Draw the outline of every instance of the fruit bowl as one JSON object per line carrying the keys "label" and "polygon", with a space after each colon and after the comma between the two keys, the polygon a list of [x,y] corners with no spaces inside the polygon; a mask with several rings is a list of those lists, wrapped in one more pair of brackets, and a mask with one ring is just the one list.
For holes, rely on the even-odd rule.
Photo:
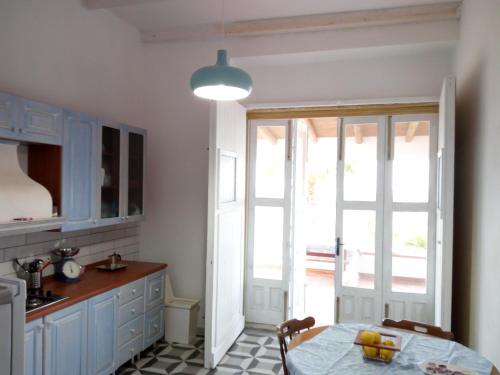
{"label": "fruit bowl", "polygon": [[366,359],[378,361],[386,363],[390,363],[395,353],[401,350],[401,336],[392,333],[364,330],[360,330],[357,335],[354,344],[360,346],[364,357]]}

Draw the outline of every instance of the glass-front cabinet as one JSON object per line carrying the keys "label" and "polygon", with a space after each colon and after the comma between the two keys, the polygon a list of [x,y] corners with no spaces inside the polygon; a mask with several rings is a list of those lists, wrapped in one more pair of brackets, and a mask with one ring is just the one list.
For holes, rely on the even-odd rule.
{"label": "glass-front cabinet", "polygon": [[142,218],[144,211],[144,171],[146,134],[145,130],[137,129],[116,123],[101,121],[99,129],[98,142],[100,163],[98,168],[97,205],[98,223],[103,224],[114,224],[130,220],[137,220]]}

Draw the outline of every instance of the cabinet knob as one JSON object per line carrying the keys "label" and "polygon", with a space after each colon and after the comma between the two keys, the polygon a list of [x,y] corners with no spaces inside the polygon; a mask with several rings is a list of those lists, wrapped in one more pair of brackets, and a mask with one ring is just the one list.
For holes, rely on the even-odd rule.
{"label": "cabinet knob", "polygon": [[135,314],[136,312],[135,308],[134,310],[133,308],[131,311],[131,314]]}
{"label": "cabinet knob", "polygon": [[154,327],[156,329],[159,327],[158,324],[154,324],[153,328]]}
{"label": "cabinet knob", "polygon": [[130,352],[132,353],[136,350],[134,348],[130,348]]}
{"label": "cabinet knob", "polygon": [[134,329],[130,329],[130,333],[133,334],[137,333],[136,332],[136,330]]}
{"label": "cabinet knob", "polygon": [[157,287],[154,291],[156,292],[154,293],[159,293],[160,291],[159,287],[158,289]]}
{"label": "cabinet knob", "polygon": [[132,294],[136,294],[136,289],[132,289]]}
{"label": "cabinet knob", "polygon": [[44,328],[43,324],[38,325],[36,326],[36,330],[39,332]]}

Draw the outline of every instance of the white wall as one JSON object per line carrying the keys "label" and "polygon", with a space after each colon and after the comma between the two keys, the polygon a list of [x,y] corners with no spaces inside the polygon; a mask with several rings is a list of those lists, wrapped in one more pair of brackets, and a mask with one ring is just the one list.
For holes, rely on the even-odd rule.
{"label": "white wall", "polygon": [[80,0],[22,0],[8,1],[2,0],[0,4],[0,90],[25,96],[29,98],[139,126],[144,125],[143,99],[144,87],[144,54],[138,31],[106,10],[90,11],[82,7]]}
{"label": "white wall", "polygon": [[500,34],[500,2],[496,0],[466,0],[463,7],[459,41],[456,60],[457,90],[457,131],[456,170],[454,283],[453,306],[454,313],[453,326],[458,338],[483,353],[500,368],[500,352],[497,339],[500,335],[500,301],[498,287],[500,283],[500,226],[500,155],[499,151],[500,133],[500,45],[498,41]]}
{"label": "white wall", "polygon": [[[183,297],[203,299],[205,275],[208,144],[209,114],[209,102],[194,97],[189,87],[190,76],[198,67],[215,63],[216,49],[222,46],[221,41],[161,44],[150,44],[146,46],[147,125],[149,130],[147,203],[149,208],[146,221],[142,227],[141,256],[147,260],[167,261],[175,293]],[[443,77],[451,71],[452,57],[449,45],[456,37],[456,24],[447,22],[440,24],[422,24],[324,33],[294,34],[254,38],[242,38],[225,41],[229,52],[238,64],[247,65],[249,71],[255,75],[255,94],[246,103],[266,101],[279,102],[298,100],[308,101],[321,99],[382,98],[398,96],[438,96]],[[339,51],[337,55],[350,57],[340,59],[328,57],[312,69],[307,63],[294,65],[302,52]],[[276,54],[293,56],[277,66],[266,66],[267,57]],[[442,48],[420,48],[425,43],[443,43]],[[364,53],[352,53],[348,49],[374,49]],[[390,57],[381,52],[381,48],[386,50]],[[412,46],[420,46],[411,52]]]}

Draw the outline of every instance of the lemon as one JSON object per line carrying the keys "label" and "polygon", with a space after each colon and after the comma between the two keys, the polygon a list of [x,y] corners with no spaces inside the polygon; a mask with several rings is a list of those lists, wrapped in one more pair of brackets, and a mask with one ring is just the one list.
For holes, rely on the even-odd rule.
{"label": "lemon", "polygon": [[369,331],[363,331],[360,335],[360,339],[361,343],[369,345],[374,343],[374,338],[375,340],[374,333],[375,332]]}
{"label": "lemon", "polygon": [[394,354],[395,353],[391,350],[385,349],[380,349],[380,358],[381,358],[385,360],[391,360]]}
{"label": "lemon", "polygon": [[373,344],[380,344],[381,342],[381,334],[378,332],[372,332],[373,334]]}
{"label": "lemon", "polygon": [[388,339],[389,340],[384,340],[383,345],[390,346],[395,346],[394,342],[392,340]]}
{"label": "lemon", "polygon": [[366,356],[371,357],[369,358],[374,358],[378,357],[379,353],[378,349],[373,347],[363,346],[362,348]]}

